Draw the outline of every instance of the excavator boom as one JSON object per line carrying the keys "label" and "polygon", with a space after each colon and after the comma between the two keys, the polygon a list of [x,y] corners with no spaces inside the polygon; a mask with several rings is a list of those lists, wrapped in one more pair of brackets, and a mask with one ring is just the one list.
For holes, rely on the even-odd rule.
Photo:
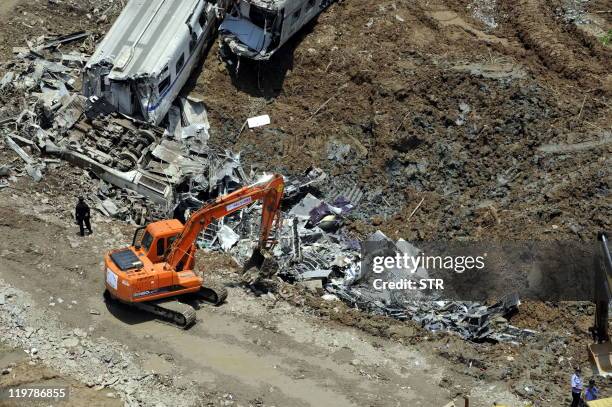
{"label": "excavator boom", "polygon": [[183,231],[173,244],[167,257],[167,266],[178,271],[182,270],[189,261],[189,257],[193,250],[196,239],[200,232],[208,227],[214,219],[220,219],[237,211],[259,200],[263,201],[262,216],[258,249],[263,250],[268,249],[268,238],[282,198],[284,187],[283,177],[279,175],[271,175],[264,178],[254,184],[244,187],[229,194],[218,198],[212,203],[206,205],[191,216],[185,224]]}

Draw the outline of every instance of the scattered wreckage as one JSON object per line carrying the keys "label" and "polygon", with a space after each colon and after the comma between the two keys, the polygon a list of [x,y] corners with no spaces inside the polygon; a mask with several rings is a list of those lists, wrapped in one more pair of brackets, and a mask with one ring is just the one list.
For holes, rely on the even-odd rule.
{"label": "scattered wreckage", "polygon": [[[89,197],[101,213],[139,224],[166,217],[170,213],[179,219],[198,209],[214,197],[228,193],[252,182],[257,174],[243,169],[239,154],[215,149],[208,144],[210,127],[203,102],[189,98],[181,98],[168,108],[168,126],[164,128],[113,111],[102,98],[87,98],[79,94],[76,84],[87,56],[77,53],[65,54],[43,41],[36,47],[16,50],[16,59],[5,66],[6,73],[0,79],[0,100],[11,101],[0,106],[0,132],[4,144],[15,152],[25,164],[25,171],[36,181],[43,179],[46,164],[61,158],[87,170],[99,179],[97,192]],[[490,307],[474,302],[447,301],[440,298],[408,298],[374,290],[360,266],[361,256],[359,243],[343,226],[345,218],[356,212],[365,193],[356,184],[337,188],[322,170],[314,168],[299,176],[287,177],[282,222],[275,231],[276,246],[273,253],[278,263],[277,276],[290,283],[310,282],[325,299],[338,299],[360,310],[401,320],[413,319],[429,330],[453,332],[468,340],[481,341],[485,340],[520,342],[534,335],[534,331],[520,330],[510,325],[505,317],[518,309],[518,298],[511,295]],[[230,217],[211,223],[198,239],[199,247],[229,252],[241,265],[246,262],[258,237],[257,221],[261,215],[261,205],[254,204],[246,207]],[[419,250],[403,240],[394,243],[398,251]],[[0,177],[4,177],[12,171],[10,167],[1,166]],[[387,239],[380,231],[369,239]],[[318,189],[326,179],[329,190]]]}
{"label": "scattered wreckage", "polygon": [[[509,294],[491,306],[472,301],[451,301],[428,294],[415,296],[411,293],[399,293],[388,290],[376,290],[372,282],[373,276],[361,270],[361,256],[360,243],[342,227],[343,219],[358,206],[363,193],[356,186],[329,197],[331,204],[312,195],[310,186],[323,180],[326,176],[321,170],[313,169],[302,177],[293,178],[293,196],[288,188],[288,201],[295,201],[298,196],[303,197],[286,212],[277,235],[278,243],[273,253],[278,263],[278,276],[287,282],[306,282],[308,287],[316,289],[327,300],[341,300],[350,306],[369,313],[391,317],[400,320],[414,320],[424,328],[436,332],[453,332],[466,340],[477,341],[497,341],[521,343],[534,336],[537,332],[511,326],[507,318],[517,312],[520,302],[517,294]],[[216,247],[230,253],[241,266],[248,260],[248,255],[258,235],[252,224],[260,217],[257,207],[244,210],[239,218],[226,221],[208,241],[203,241],[201,246]],[[407,252],[417,256],[420,250],[406,241],[392,242],[380,231],[365,239],[369,241],[383,240],[392,244],[395,253]],[[406,271],[395,270],[384,277],[389,281],[399,281],[406,278],[415,278]],[[427,276],[427,270],[418,269],[416,278]]]}
{"label": "scattered wreckage", "polygon": [[237,55],[255,59],[269,59],[272,54],[308,22],[316,16],[329,4],[329,0],[261,0],[232,2],[228,0],[194,0],[184,1],[164,0],[144,1],[130,0],[86,64],[83,77],[83,95],[89,98],[93,96],[122,114],[141,117],[152,124],[160,124],[168,114],[173,104],[204,52],[211,45],[219,26],[222,42]]}
{"label": "scattered wreckage", "polygon": [[[0,108],[0,133],[5,144],[17,153],[24,162],[27,173],[38,182],[42,179],[47,161],[61,158],[96,175],[101,180],[99,195],[104,204],[96,205],[103,213],[140,223],[170,214],[175,206],[175,190],[184,185],[205,201],[224,177],[247,182],[246,174],[234,174],[240,156],[224,151],[214,150],[207,145],[209,125],[203,102],[192,98],[180,98],[170,109],[167,129],[116,112],[101,99],[81,96],[76,86],[84,64],[73,61],[86,61],[88,56],[78,53],[65,54],[43,42],[41,46],[15,49],[16,58],[7,64],[7,71],[0,79],[0,96],[9,102]],[[131,214],[123,211],[119,202],[112,202],[110,197],[119,197],[135,211]],[[133,192],[129,197],[116,191],[123,189]],[[147,202],[147,205],[134,205],[134,201]],[[66,60],[65,55],[74,56]]]}

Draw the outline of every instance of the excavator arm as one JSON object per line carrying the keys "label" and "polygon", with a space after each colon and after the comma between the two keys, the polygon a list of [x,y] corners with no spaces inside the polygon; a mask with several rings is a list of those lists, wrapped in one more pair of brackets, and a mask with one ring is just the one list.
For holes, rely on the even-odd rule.
{"label": "excavator arm", "polygon": [[172,245],[166,257],[167,268],[182,271],[189,263],[194,250],[195,242],[200,232],[205,229],[215,219],[220,219],[237,211],[257,201],[262,201],[262,217],[258,249],[262,251],[269,249],[270,243],[268,239],[279,208],[284,189],[284,180],[281,175],[275,174],[263,178],[254,184],[244,187],[224,196],[220,197],[200,209],[191,216],[186,223],[182,232]]}

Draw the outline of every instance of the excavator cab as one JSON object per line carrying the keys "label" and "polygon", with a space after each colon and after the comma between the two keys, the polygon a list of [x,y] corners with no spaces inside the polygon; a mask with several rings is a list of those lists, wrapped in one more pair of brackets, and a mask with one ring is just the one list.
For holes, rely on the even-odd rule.
{"label": "excavator cab", "polygon": [[144,227],[138,228],[135,232],[132,244],[133,247],[148,257],[152,263],[158,263],[163,261],[166,252],[183,230],[183,224],[179,221],[174,219],[151,223]]}

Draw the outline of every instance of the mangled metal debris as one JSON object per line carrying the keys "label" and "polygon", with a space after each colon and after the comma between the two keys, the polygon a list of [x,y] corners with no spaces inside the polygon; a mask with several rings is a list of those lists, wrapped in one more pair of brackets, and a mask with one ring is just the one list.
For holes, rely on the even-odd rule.
{"label": "mangled metal debris", "polygon": [[225,225],[223,225],[217,233],[222,250],[228,251],[231,247],[237,243],[239,239],[239,235],[232,230],[232,229]]}
{"label": "mangled metal debris", "polygon": [[179,99],[182,111],[183,119],[187,125],[191,125],[200,124],[208,130],[210,127],[206,110],[206,108],[203,101],[192,97],[185,98],[181,98]]}
{"label": "mangled metal debris", "polygon": [[85,31],[80,31],[74,33],[52,37],[47,37],[43,36],[36,39],[35,43],[31,42],[28,42],[28,46],[32,52],[40,53],[41,51],[52,48],[56,48],[62,45],[87,38],[92,34]]}
{"label": "mangled metal debris", "polygon": [[134,191],[150,199],[154,202],[167,208],[172,201],[173,194],[171,185],[164,180],[154,176],[141,169],[137,169],[130,171],[122,172],[107,166],[85,155],[69,149],[64,149],[53,146],[48,146],[46,151],[78,166],[87,169],[103,180],[117,187]]}
{"label": "mangled metal debris", "polygon": [[132,116],[140,116],[151,123],[158,124],[163,120],[208,44],[212,41],[218,19],[217,9],[223,7],[223,1],[190,0],[181,1],[155,0],[150,1],[130,0],[85,67],[83,86],[83,94],[88,97],[93,96],[105,99],[120,112]]}
{"label": "mangled metal debris", "polygon": [[[342,214],[353,209],[354,204],[335,192],[337,207],[307,192],[303,185],[310,185],[312,174],[306,173],[301,184],[296,178],[293,185],[302,192],[302,198],[286,211],[276,237],[278,242],[273,253],[279,266],[277,275],[286,281],[307,284],[306,288],[312,290],[312,283],[323,289],[328,299],[340,299],[352,307],[374,314],[387,316],[400,320],[412,320],[431,331],[452,332],[470,341],[499,341],[520,343],[535,335],[534,331],[519,329],[509,324],[506,318],[518,309],[519,301],[517,295],[511,294],[491,306],[469,301],[450,301],[420,292],[395,293],[391,290],[375,290],[371,280],[372,276],[365,274],[361,269],[361,252],[358,244],[339,227],[327,232],[321,225],[327,212]],[[223,250],[229,250],[239,264],[244,264],[248,259],[249,250],[257,238],[257,231],[252,228],[260,215],[260,209],[256,205],[245,210],[236,218],[228,220],[216,233],[216,237],[220,242],[232,236],[231,244],[223,244]],[[428,271],[420,266],[414,273],[390,269],[384,277],[385,281],[399,281],[403,279],[429,278]],[[393,244],[393,254],[400,253],[415,256],[422,252],[409,242],[401,239]],[[368,241],[391,241],[380,231],[369,237]],[[353,192],[346,195],[358,198],[363,194]],[[214,239],[210,239],[208,247],[215,248]]]}
{"label": "mangled metal debris", "polygon": [[[158,159],[150,153],[163,141],[165,134],[164,129],[121,115],[108,115],[103,106],[73,92],[67,84],[75,80],[80,74],[79,68],[49,61],[31,54],[16,60],[11,82],[7,84],[5,90],[22,96],[24,101],[33,100],[29,108],[0,123],[3,127],[18,130],[19,135],[5,133],[6,142],[26,163],[26,170],[36,179],[41,179],[44,162],[37,160],[16,144],[24,145],[38,154],[54,155],[88,170],[99,178],[118,188],[134,191],[139,196],[145,197],[158,205],[160,216],[165,216],[174,205],[173,184],[180,182],[184,174],[189,174],[202,169],[202,164],[192,165],[191,172],[182,167],[173,169],[171,164]],[[132,218],[141,218],[143,210],[136,208]],[[104,213],[112,215],[117,211],[107,207]],[[118,212],[121,218],[126,218],[120,208]],[[147,210],[150,217],[157,210]]]}
{"label": "mangled metal debris", "polygon": [[27,153],[7,134],[5,137],[5,143],[16,152],[19,157],[26,163],[25,168],[28,174],[37,182],[41,180],[43,176],[42,171],[45,165],[38,160],[33,158]]}
{"label": "mangled metal debris", "polygon": [[235,55],[256,60],[267,60],[294,35],[308,23],[323,11],[332,2],[329,0],[241,0],[234,2],[220,26],[219,30],[221,42]]}

